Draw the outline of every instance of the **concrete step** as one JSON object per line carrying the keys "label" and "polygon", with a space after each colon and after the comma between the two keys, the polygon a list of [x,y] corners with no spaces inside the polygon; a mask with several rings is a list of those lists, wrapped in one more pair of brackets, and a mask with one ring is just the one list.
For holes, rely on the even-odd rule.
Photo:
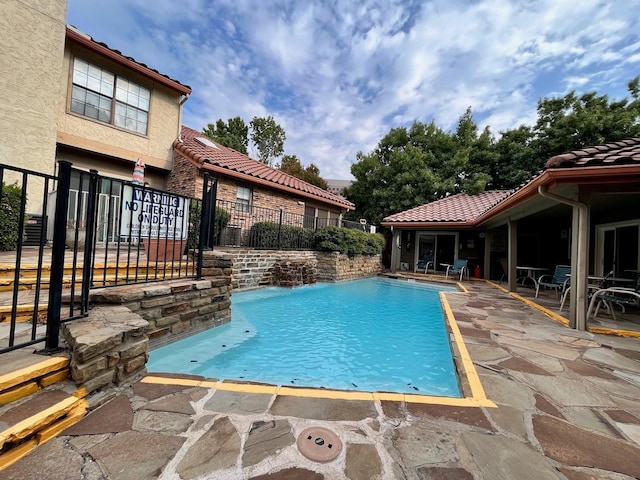
{"label": "concrete step", "polygon": [[[186,263],[169,262],[136,265],[127,265],[112,263],[94,265],[93,271],[94,285],[99,286],[106,286],[115,284],[117,279],[129,278],[152,279],[159,275],[170,275],[172,271],[177,274],[181,269],[184,273]],[[38,284],[38,272],[40,272],[40,288],[47,289],[49,285],[50,267],[45,265],[39,270],[36,264],[21,265],[18,283],[18,290],[34,290]],[[6,292],[13,291],[15,279],[15,265],[1,264],[0,269],[0,292]],[[82,278],[82,264],[78,264],[75,269],[72,264],[66,263],[64,267],[63,286],[68,289],[75,282],[76,287],[80,285]]]}
{"label": "concrete step", "polygon": [[76,390],[75,385],[68,380],[69,360],[65,356],[47,357],[31,354],[31,356],[13,357],[9,354],[3,354],[3,371],[7,372],[0,375],[0,470],[10,465],[81,419],[87,411],[87,404],[82,391]]}

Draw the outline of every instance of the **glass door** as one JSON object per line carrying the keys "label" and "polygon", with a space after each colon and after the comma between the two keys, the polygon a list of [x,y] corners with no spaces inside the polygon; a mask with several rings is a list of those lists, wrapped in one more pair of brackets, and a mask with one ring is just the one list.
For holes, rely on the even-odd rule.
{"label": "glass door", "polygon": [[625,270],[638,270],[639,264],[640,244],[639,246],[640,221],[629,224],[621,224],[603,225],[597,226],[597,248],[596,275],[605,276],[608,272],[614,271],[614,276],[624,276]]}
{"label": "glass door", "polygon": [[453,264],[456,258],[457,233],[449,233],[417,232],[417,239],[418,248],[416,249],[417,255],[416,262],[424,258],[425,255],[433,255],[434,259],[434,266],[435,270],[443,270],[442,264]]}

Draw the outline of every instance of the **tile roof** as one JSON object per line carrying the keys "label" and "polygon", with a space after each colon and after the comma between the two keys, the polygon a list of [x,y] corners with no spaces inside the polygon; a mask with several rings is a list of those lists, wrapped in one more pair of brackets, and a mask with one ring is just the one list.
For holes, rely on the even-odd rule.
{"label": "tile roof", "polygon": [[401,222],[454,222],[471,223],[482,214],[499,203],[511,194],[512,190],[492,190],[480,193],[476,195],[470,195],[463,193],[455,195],[386,217],[382,223]]}
{"label": "tile roof", "polygon": [[268,185],[275,189],[289,191],[293,190],[308,197],[313,197],[319,201],[332,204],[351,210],[355,208],[354,204],[342,197],[329,192],[251,158],[232,149],[228,148],[208,139],[215,147],[207,146],[195,139],[205,137],[204,133],[182,125],[181,138],[173,142],[174,150],[195,162],[201,168],[207,169],[209,165],[217,167],[216,171],[225,170],[227,175],[238,178],[250,177],[247,181],[254,179],[259,183]]}
{"label": "tile roof", "polygon": [[126,56],[119,51],[111,48],[106,44],[95,40],[89,35],[83,32],[71,25],[67,25],[66,30],[66,38],[81,45],[90,50],[114,61],[143,75],[185,95],[192,92],[191,87],[153,69],[131,57]]}
{"label": "tile roof", "polygon": [[586,166],[599,166],[627,164],[636,164],[640,165],[640,138],[632,138],[577,150],[554,156],[547,160],[545,168],[562,168]]}

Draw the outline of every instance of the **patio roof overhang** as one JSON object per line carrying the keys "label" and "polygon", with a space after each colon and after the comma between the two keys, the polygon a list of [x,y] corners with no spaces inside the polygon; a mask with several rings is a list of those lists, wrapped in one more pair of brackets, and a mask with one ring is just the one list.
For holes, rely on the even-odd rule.
{"label": "patio roof overhang", "polygon": [[569,198],[575,197],[579,194],[591,194],[600,195],[599,202],[605,202],[601,194],[632,195],[640,195],[640,165],[633,164],[629,165],[614,165],[585,167],[553,168],[546,170],[509,196],[474,219],[463,221],[392,221],[382,222],[383,226],[406,230],[428,229],[433,230],[445,230],[452,229],[461,230],[494,228],[505,224],[557,206],[556,202],[539,194],[539,187],[544,187],[549,192]]}

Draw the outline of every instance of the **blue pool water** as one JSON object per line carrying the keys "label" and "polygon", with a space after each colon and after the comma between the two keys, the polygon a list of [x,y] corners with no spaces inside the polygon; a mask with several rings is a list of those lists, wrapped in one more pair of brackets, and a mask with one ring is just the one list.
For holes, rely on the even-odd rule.
{"label": "blue pool water", "polygon": [[460,392],[438,293],[452,288],[375,278],[336,284],[319,284],[292,289],[270,288],[232,294],[232,321],[226,324],[152,351],[148,365],[149,371],[186,373],[221,379],[245,380],[287,386],[304,386],[367,391],[381,391],[459,397]]}

